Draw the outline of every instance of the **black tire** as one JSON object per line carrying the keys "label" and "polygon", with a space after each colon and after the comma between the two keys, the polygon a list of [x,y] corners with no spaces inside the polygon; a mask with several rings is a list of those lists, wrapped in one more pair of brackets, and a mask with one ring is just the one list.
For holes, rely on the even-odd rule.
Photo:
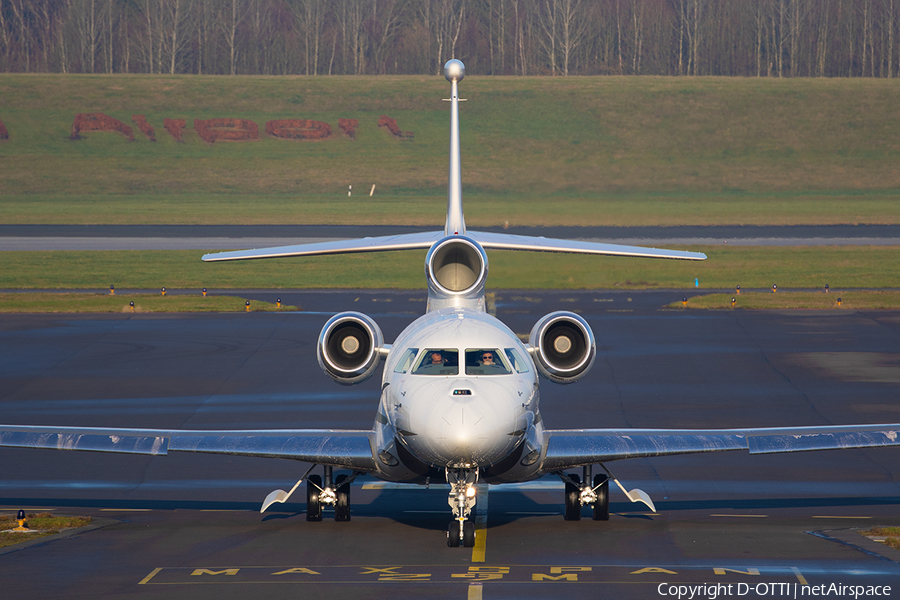
{"label": "black tire", "polygon": [[[565,508],[564,519],[568,521],[577,521],[581,519],[580,488],[579,486],[566,481],[565,486]],[[571,479],[576,483],[580,483],[580,477],[577,475],[570,475]]]}
{"label": "black tire", "polygon": [[320,500],[320,489],[322,482],[320,475],[310,475],[307,479],[307,506],[306,517],[307,521],[322,521],[322,508]]}
{"label": "black tire", "polygon": [[447,535],[447,543],[448,547],[459,547],[460,543],[460,526],[459,521],[453,520],[449,525]]}
{"label": "black tire", "polygon": [[593,506],[593,520],[600,521],[609,521],[609,479],[607,475],[603,474],[599,474],[594,477],[593,486],[597,495],[597,500]]}
{"label": "black tire", "polygon": [[463,525],[463,547],[470,548],[474,547],[476,534],[475,533],[475,523],[472,521],[466,521]]}
{"label": "black tire", "polygon": [[341,522],[347,522],[351,520],[350,513],[350,485],[342,483],[349,478],[345,475],[338,475],[335,480],[335,491],[336,495],[335,514],[335,520]]}

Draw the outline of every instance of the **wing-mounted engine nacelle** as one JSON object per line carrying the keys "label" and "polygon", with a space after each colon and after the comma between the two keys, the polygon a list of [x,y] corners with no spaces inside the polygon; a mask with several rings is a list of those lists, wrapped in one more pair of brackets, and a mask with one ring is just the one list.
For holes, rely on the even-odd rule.
{"label": "wing-mounted engine nacelle", "polygon": [[429,289],[429,300],[452,300],[456,298],[476,298],[483,294],[488,272],[488,262],[486,253],[480,244],[473,239],[460,235],[446,237],[433,245],[426,256],[425,268]]}
{"label": "wing-mounted engine nacelle", "polygon": [[546,315],[537,322],[531,331],[529,339],[531,352],[540,373],[545,377],[557,383],[573,383],[579,380],[590,370],[596,355],[596,346],[592,330],[586,321],[580,316],[572,312],[558,311]]}
{"label": "wing-mounted engine nacelle", "polygon": [[358,312],[342,312],[330,318],[321,331],[317,345],[317,356],[320,367],[338,383],[349,385],[364,381],[373,375],[384,355],[384,341],[381,329],[370,317]]}

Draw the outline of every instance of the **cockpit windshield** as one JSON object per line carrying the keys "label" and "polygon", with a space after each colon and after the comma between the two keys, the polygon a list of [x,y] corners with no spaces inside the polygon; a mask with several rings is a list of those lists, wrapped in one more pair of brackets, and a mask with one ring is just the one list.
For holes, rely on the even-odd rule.
{"label": "cockpit windshield", "polygon": [[512,372],[508,364],[506,358],[500,350],[495,348],[487,349],[466,349],[465,353],[466,357],[466,375],[506,375]]}
{"label": "cockpit windshield", "polygon": [[419,359],[416,367],[413,372],[414,375],[457,375],[459,371],[458,349],[439,349],[427,349]]}

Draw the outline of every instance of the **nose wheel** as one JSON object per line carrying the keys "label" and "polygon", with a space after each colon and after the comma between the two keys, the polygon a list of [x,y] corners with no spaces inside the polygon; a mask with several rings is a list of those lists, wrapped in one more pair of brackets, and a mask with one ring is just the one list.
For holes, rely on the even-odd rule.
{"label": "nose wheel", "polygon": [[475,486],[478,474],[477,469],[472,468],[456,469],[448,468],[446,472],[447,480],[451,487],[448,502],[454,514],[454,520],[449,524],[447,532],[447,547],[475,547],[475,524],[468,519],[474,508],[476,501],[476,493]]}
{"label": "nose wheel", "polygon": [[471,521],[466,521],[462,522],[462,528],[459,521],[452,521],[448,527],[447,538],[447,543],[448,547],[458,547],[462,546],[467,548],[475,546],[475,524]]}

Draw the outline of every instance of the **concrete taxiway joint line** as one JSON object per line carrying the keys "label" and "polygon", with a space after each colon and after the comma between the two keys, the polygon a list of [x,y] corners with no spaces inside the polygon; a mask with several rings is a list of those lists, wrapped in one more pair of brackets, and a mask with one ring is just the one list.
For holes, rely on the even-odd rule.
{"label": "concrete taxiway joint line", "polygon": [[[489,486],[485,484],[480,484],[476,486],[478,511],[475,518],[476,536],[471,559],[472,562],[485,562],[486,548],[486,526],[488,515],[488,504]],[[481,594],[479,590],[477,598],[481,598]],[[472,597],[470,591],[470,599]]]}

